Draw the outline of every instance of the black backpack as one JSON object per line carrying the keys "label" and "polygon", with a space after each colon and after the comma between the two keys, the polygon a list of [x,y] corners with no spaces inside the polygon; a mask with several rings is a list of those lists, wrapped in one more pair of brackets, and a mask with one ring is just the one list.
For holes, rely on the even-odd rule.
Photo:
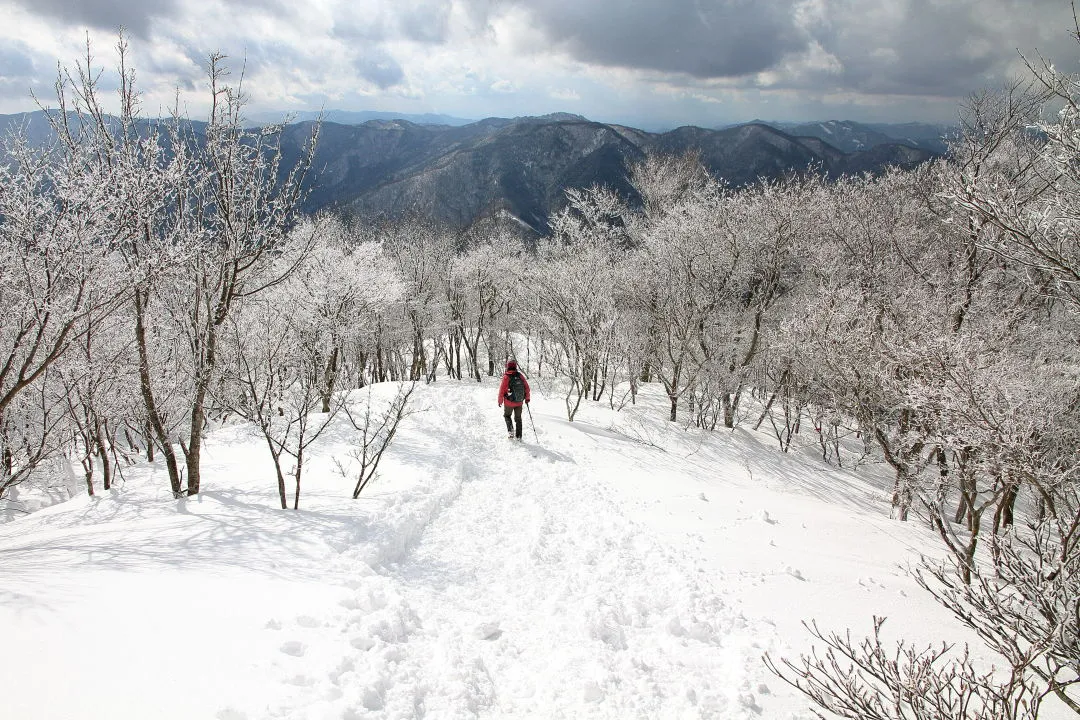
{"label": "black backpack", "polygon": [[513,402],[518,403],[524,402],[525,398],[525,386],[523,378],[519,372],[514,372],[509,374],[509,378],[507,394],[507,399]]}

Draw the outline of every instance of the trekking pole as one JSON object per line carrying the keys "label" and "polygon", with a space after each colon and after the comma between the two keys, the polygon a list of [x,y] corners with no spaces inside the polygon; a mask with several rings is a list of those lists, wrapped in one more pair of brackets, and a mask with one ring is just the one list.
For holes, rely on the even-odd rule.
{"label": "trekking pole", "polygon": [[538,446],[539,444],[538,437],[536,432],[535,425],[531,411],[529,403],[525,403],[526,408],[529,416],[530,424],[534,434],[534,438]]}

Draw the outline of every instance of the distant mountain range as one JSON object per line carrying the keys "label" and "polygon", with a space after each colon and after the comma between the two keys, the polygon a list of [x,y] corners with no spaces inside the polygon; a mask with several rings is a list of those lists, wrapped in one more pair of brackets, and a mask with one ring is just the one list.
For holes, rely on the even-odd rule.
{"label": "distant mountain range", "polygon": [[[317,174],[310,201],[311,209],[334,207],[362,216],[398,216],[412,212],[463,226],[480,216],[505,211],[541,233],[546,230],[548,216],[563,203],[566,189],[603,184],[636,201],[627,169],[651,152],[678,154],[696,150],[710,173],[737,187],[764,178],[776,179],[792,172],[822,171],[831,176],[879,172],[891,165],[910,168],[939,155],[941,151],[904,142],[876,131],[862,134],[863,149],[845,150],[808,133],[799,136],[760,122],[716,130],[688,126],[658,134],[624,126],[594,122],[578,116],[559,114],[544,117],[490,118],[461,126],[422,125],[403,120],[371,121],[356,126],[324,122],[315,167]],[[310,131],[305,122],[286,130],[286,139],[297,147]],[[847,147],[857,141],[853,133]]]}
{"label": "distant mountain range", "polygon": [[[817,122],[782,122],[754,120],[747,123],[730,124],[716,128],[722,130],[747,124],[761,124],[776,128],[796,137],[816,137],[845,152],[863,151],[879,145],[899,143],[941,154],[947,153],[946,139],[956,131],[954,127],[939,124],[917,123],[861,123],[852,121],[832,120]],[[474,123],[476,120],[435,113],[405,114],[388,111],[358,111],[329,110],[320,112],[314,111],[285,112],[266,111],[250,114],[247,118],[252,125],[281,122],[284,118],[294,122],[321,120],[346,125],[358,125],[373,120],[401,120],[420,125],[447,125],[457,127]],[[566,113],[553,113],[542,118],[554,120],[587,120],[583,116]]]}
{"label": "distant mountain range", "polygon": [[863,151],[879,145],[898,143],[940,154],[947,153],[947,139],[956,134],[956,128],[943,125],[919,123],[886,124],[831,120],[817,123],[764,123],[795,136],[818,138],[845,152]]}
{"label": "distant mountain range", "polygon": [[[888,166],[913,167],[945,151],[941,138],[948,129],[922,125],[864,125],[848,122],[809,123],[782,127],[758,122],[718,129],[687,126],[658,134],[625,126],[595,122],[563,112],[540,117],[492,118],[464,124],[418,122],[402,119],[372,119],[361,122],[338,122],[328,118],[359,119],[365,113],[335,113],[323,120],[306,209],[313,212],[330,208],[363,217],[389,218],[415,214],[463,227],[483,216],[506,212],[540,233],[547,231],[547,217],[565,201],[565,190],[598,184],[610,187],[633,201],[638,200],[629,180],[629,168],[652,152],[679,154],[697,152],[707,169],[716,177],[736,186],[802,172],[823,172],[831,176],[879,172]],[[34,142],[47,140],[47,121],[37,113],[0,117],[0,131],[13,124],[25,126]],[[296,157],[310,133],[312,120],[304,118],[285,127],[282,144],[288,159]]]}
{"label": "distant mountain range", "polygon": [[314,121],[321,118],[323,121],[349,125],[361,124],[373,120],[403,120],[417,124],[459,126],[469,124],[476,120],[461,118],[443,114],[426,113],[422,114],[406,114],[383,111],[358,111],[329,110],[325,111],[312,111],[282,112],[266,111],[247,114],[247,121],[253,125],[281,122],[287,118],[290,122]]}

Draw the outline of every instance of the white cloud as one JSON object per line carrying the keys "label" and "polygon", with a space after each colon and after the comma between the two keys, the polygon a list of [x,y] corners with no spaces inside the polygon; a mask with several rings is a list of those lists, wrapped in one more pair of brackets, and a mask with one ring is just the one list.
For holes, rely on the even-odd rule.
{"label": "white cloud", "polygon": [[654,0],[630,5],[609,0],[313,0],[300,4],[274,0],[43,0],[7,0],[0,13],[0,112],[30,109],[29,88],[42,92],[51,86],[57,58],[70,66],[84,54],[85,31],[89,28],[99,65],[111,66],[114,36],[108,23],[120,21],[137,30],[130,43],[148,113],[170,105],[178,85],[194,116],[205,106],[203,63],[211,50],[227,53],[237,73],[246,61],[245,84],[257,109],[287,110],[289,105],[337,103],[340,108],[439,112],[472,117],[549,112],[568,102],[588,117],[661,124],[746,119],[774,112],[813,112],[853,118],[940,119],[953,113],[959,99],[1018,68],[1016,49],[1038,50],[1061,63],[1076,56],[1076,46],[1061,29],[1070,18],[1067,5],[1059,0],[1030,0],[1021,11],[1014,0]]}
{"label": "white cloud", "polygon": [[548,94],[551,98],[562,101],[577,101],[581,99],[581,95],[575,90],[568,88],[553,88],[549,90]]}
{"label": "white cloud", "polygon": [[512,81],[503,79],[493,82],[489,87],[492,92],[505,94],[506,93],[514,93],[518,91],[517,85]]}

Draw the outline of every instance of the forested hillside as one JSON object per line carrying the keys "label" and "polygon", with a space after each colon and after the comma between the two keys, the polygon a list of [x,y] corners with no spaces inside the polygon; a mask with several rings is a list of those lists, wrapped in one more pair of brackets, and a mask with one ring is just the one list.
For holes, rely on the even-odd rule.
{"label": "forested hillside", "polygon": [[[738,188],[764,179],[776,180],[792,174],[819,174],[830,177],[884,172],[889,166],[910,169],[940,154],[881,135],[866,147],[840,149],[816,137],[799,137],[758,122],[717,131],[689,126],[664,133],[650,133],[627,127],[593,122],[579,116],[555,114],[547,116],[509,119],[493,118],[463,125],[418,124],[401,119],[373,120],[357,124],[307,120],[282,125],[281,148],[286,165],[299,161],[318,123],[319,138],[303,188],[303,212],[333,211],[375,222],[412,215],[428,218],[458,230],[492,215],[507,213],[539,234],[549,233],[548,216],[566,206],[566,190],[583,190],[595,185],[613,189],[633,206],[641,200],[629,177],[634,165],[650,154],[696,154],[712,176]],[[23,129],[31,144],[46,145],[57,139],[47,112],[0,117],[0,129]],[[134,125],[142,135],[168,134],[161,119],[141,119]],[[204,122],[184,122],[193,142],[203,142]],[[68,121],[77,125],[81,120],[73,113]],[[106,123],[117,124],[118,118],[106,117]]]}
{"label": "forested hillside", "polygon": [[[845,152],[817,139],[790,135],[761,123],[720,130],[687,127],[659,134],[558,114],[541,118],[491,119],[459,127],[417,125],[403,121],[370,122],[356,127],[324,123],[313,164],[312,193],[304,206],[308,211],[331,208],[370,219],[402,217],[414,213],[459,228],[500,211],[508,213],[541,234],[549,233],[548,216],[564,207],[566,190],[584,190],[596,184],[616,191],[632,205],[640,199],[629,177],[634,165],[651,154],[696,154],[710,174],[732,186],[742,187],[762,179],[776,180],[791,174],[821,174],[831,177],[882,172],[890,166],[910,169],[937,156],[935,152],[893,141]],[[286,152],[310,134],[310,123],[300,123],[285,133]]]}
{"label": "forested hillside", "polygon": [[830,120],[822,122],[782,123],[767,123],[791,135],[806,137],[816,137],[845,152],[868,150],[881,145],[901,144],[930,151],[937,154],[948,153],[948,142],[956,138],[957,128],[948,126],[922,123],[901,123],[897,124],[863,123]]}

